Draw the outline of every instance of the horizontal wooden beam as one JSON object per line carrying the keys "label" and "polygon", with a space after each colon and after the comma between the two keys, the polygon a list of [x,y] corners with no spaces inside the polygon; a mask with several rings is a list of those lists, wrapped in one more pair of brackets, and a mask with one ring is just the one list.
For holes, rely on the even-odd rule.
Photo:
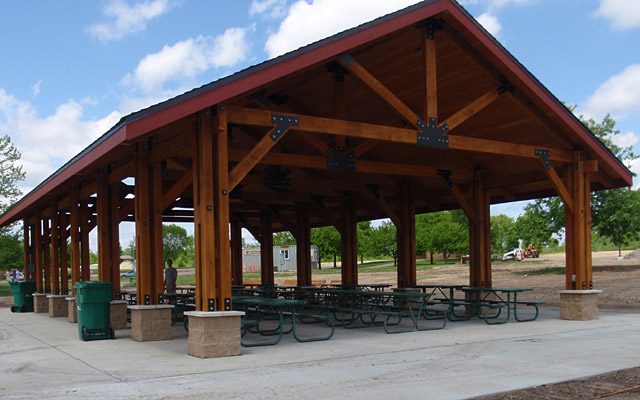
{"label": "horizontal wooden beam", "polygon": [[[298,125],[290,129],[294,130],[320,133],[386,141],[413,145],[417,145],[417,130],[326,118],[302,115],[291,115],[298,118]],[[572,162],[572,153],[565,150],[484,139],[459,136],[448,134],[449,142],[449,149],[455,149],[473,152],[525,157],[526,158],[539,158],[535,153],[535,149],[548,150],[550,154],[548,159],[552,161]],[[271,112],[262,110],[228,106],[228,121],[232,123],[271,127]]]}
{"label": "horizontal wooden beam", "polygon": [[[406,176],[427,177],[438,177],[438,168],[429,166],[410,164],[403,164],[382,162],[364,161],[356,161],[356,172]],[[280,153],[269,153],[262,158],[258,163],[295,167],[319,169],[327,169],[327,160],[325,157]],[[472,178],[472,172],[467,170],[453,170],[453,179],[467,180]],[[247,153],[241,150],[231,149],[229,153],[229,161],[239,161],[245,158]]]}

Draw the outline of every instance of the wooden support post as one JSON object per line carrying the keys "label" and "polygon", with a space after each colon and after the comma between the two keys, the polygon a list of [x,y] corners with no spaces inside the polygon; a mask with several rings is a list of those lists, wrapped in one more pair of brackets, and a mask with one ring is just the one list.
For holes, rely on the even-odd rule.
{"label": "wooden support post", "polygon": [[231,261],[232,285],[242,285],[243,281],[243,259],[242,236],[242,226],[238,218],[231,218]]}
{"label": "wooden support post", "polygon": [[98,253],[98,279],[101,281],[111,281],[112,272],[111,274],[112,264],[110,246],[111,242],[110,233],[110,212],[109,214],[110,204],[108,178],[106,168],[101,168],[99,174],[97,193],[97,231]]}
{"label": "wooden support post", "polygon": [[29,273],[29,266],[31,262],[31,258],[30,256],[31,252],[30,239],[30,227],[28,222],[28,218],[23,219],[23,272],[25,279],[30,280]]}
{"label": "wooden support post", "polygon": [[83,281],[90,281],[90,261],[89,238],[90,227],[89,222],[90,217],[89,212],[88,205],[86,200],[81,200],[80,205],[81,225],[80,223],[81,235],[80,241],[81,249],[81,275]]}
{"label": "wooden support post", "polygon": [[56,209],[52,209],[51,228],[51,236],[52,266],[52,272],[51,276],[52,284],[52,293],[56,295],[61,294],[60,275],[60,253],[59,248],[60,240],[59,242],[60,228],[60,212]]}
{"label": "wooden support post", "polygon": [[36,291],[39,293],[43,293],[43,267],[42,252],[43,248],[42,233],[42,220],[40,214],[37,214],[35,220],[36,222],[34,226],[35,228],[33,233],[35,240],[34,239],[35,257],[35,271]]}
{"label": "wooden support post", "polygon": [[164,265],[163,242],[163,230],[162,217],[163,209],[161,209],[162,197],[162,165],[160,161],[150,166],[151,180],[152,184],[149,209],[150,209],[150,219],[151,249],[152,253],[151,266],[151,295],[157,303],[152,304],[157,304],[161,303],[159,296],[164,294]]}
{"label": "wooden support post", "polygon": [[569,189],[574,208],[565,207],[566,242],[566,288],[570,290],[588,290],[593,288],[591,252],[591,230],[590,179],[585,170],[586,154],[581,151],[575,151],[573,155],[573,162],[568,175],[571,175]]}
{"label": "wooden support post", "polygon": [[492,287],[491,268],[490,231],[490,206],[489,196],[485,188],[485,181],[486,177],[484,171],[476,169],[474,173],[474,177],[472,187],[472,207],[475,219],[469,218],[470,276],[470,286],[475,287]]}
{"label": "wooden support post", "polygon": [[397,272],[398,288],[404,288],[416,284],[416,254],[415,231],[415,210],[410,198],[410,185],[402,182],[400,194],[399,215],[402,222],[400,226],[396,226],[397,234],[397,256],[398,265]]}
{"label": "wooden support post", "polygon": [[42,239],[44,258],[44,272],[43,270],[44,278],[44,293],[51,293],[51,234],[50,221],[47,217],[42,220],[43,224],[43,230],[42,234],[43,240]]}
{"label": "wooden support post", "polygon": [[109,212],[109,223],[110,227],[109,236],[111,241],[110,245],[111,255],[110,259],[112,263],[110,280],[113,284],[113,294],[115,300],[115,293],[119,293],[121,291],[120,278],[120,251],[119,228],[120,221],[119,216],[119,182],[112,184],[109,188],[109,203],[110,207]]}
{"label": "wooden support post", "polygon": [[69,275],[68,271],[69,265],[67,255],[67,250],[68,246],[67,242],[68,238],[67,228],[69,224],[69,217],[65,211],[60,211],[60,223],[61,221],[59,236],[60,260],[60,284],[61,294],[69,294]]}
{"label": "wooden support post", "polygon": [[357,222],[353,202],[353,198],[349,193],[342,196],[342,213],[341,217],[342,221],[341,238],[341,276],[343,285],[358,285],[357,254]]}
{"label": "wooden support post", "polygon": [[229,209],[229,185],[227,127],[226,109],[223,104],[217,107],[217,114],[215,118],[211,118],[210,128],[214,137],[214,203],[216,248],[215,293],[215,311],[231,311],[231,299],[232,295],[231,286],[232,282],[231,275],[231,261],[229,229],[230,220]]}
{"label": "wooden support post", "polygon": [[433,29],[429,29],[429,27],[423,27],[423,34],[424,63],[425,67],[425,105],[424,120],[427,121],[429,117],[438,118],[437,105],[437,86],[436,63],[436,44]]}
{"label": "wooden support post", "polygon": [[311,258],[311,243],[310,234],[311,230],[310,225],[309,204],[302,203],[298,203],[296,211],[296,222],[297,231],[295,236],[297,247],[297,286],[310,286],[312,283]]}
{"label": "wooden support post", "polygon": [[152,195],[152,185],[148,160],[149,156],[149,148],[148,143],[144,142],[138,145],[137,164],[135,181],[135,213],[136,235],[137,301],[138,305],[147,305],[156,304],[157,299],[153,294],[153,260],[152,237],[151,227],[152,221],[152,214],[150,198]]}
{"label": "wooden support post", "polygon": [[273,232],[271,220],[271,215],[269,211],[263,211],[260,215],[260,226],[261,240],[260,244],[261,254],[261,281],[263,285],[274,285],[273,245]]}
{"label": "wooden support post", "polygon": [[[78,190],[75,185],[72,189],[70,197],[70,221],[71,229],[70,233],[71,241],[71,250],[70,248],[71,258],[72,288],[75,284],[75,283],[81,280],[80,267],[80,227],[81,221],[78,194]],[[72,291],[75,295],[75,290]]]}

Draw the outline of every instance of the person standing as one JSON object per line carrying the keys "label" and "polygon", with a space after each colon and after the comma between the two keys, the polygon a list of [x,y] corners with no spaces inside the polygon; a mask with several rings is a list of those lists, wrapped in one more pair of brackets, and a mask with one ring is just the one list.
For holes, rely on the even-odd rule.
{"label": "person standing", "polygon": [[177,270],[173,266],[173,260],[168,258],[167,263],[168,268],[165,271],[165,289],[166,293],[176,293]]}

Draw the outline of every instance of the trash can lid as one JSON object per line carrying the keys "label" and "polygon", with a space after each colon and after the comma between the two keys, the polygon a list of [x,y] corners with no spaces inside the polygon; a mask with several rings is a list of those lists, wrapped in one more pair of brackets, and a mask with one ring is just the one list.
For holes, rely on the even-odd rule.
{"label": "trash can lid", "polygon": [[74,289],[84,289],[89,287],[94,288],[106,288],[106,287],[110,288],[112,287],[112,283],[107,281],[79,281],[74,284]]}

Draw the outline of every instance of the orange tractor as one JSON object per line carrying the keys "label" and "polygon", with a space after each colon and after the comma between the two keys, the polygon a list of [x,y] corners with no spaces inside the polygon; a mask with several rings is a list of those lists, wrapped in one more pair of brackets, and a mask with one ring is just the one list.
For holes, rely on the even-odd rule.
{"label": "orange tractor", "polygon": [[529,245],[529,246],[524,249],[523,248],[524,257],[529,258],[538,258],[540,253],[538,248],[532,244]]}

